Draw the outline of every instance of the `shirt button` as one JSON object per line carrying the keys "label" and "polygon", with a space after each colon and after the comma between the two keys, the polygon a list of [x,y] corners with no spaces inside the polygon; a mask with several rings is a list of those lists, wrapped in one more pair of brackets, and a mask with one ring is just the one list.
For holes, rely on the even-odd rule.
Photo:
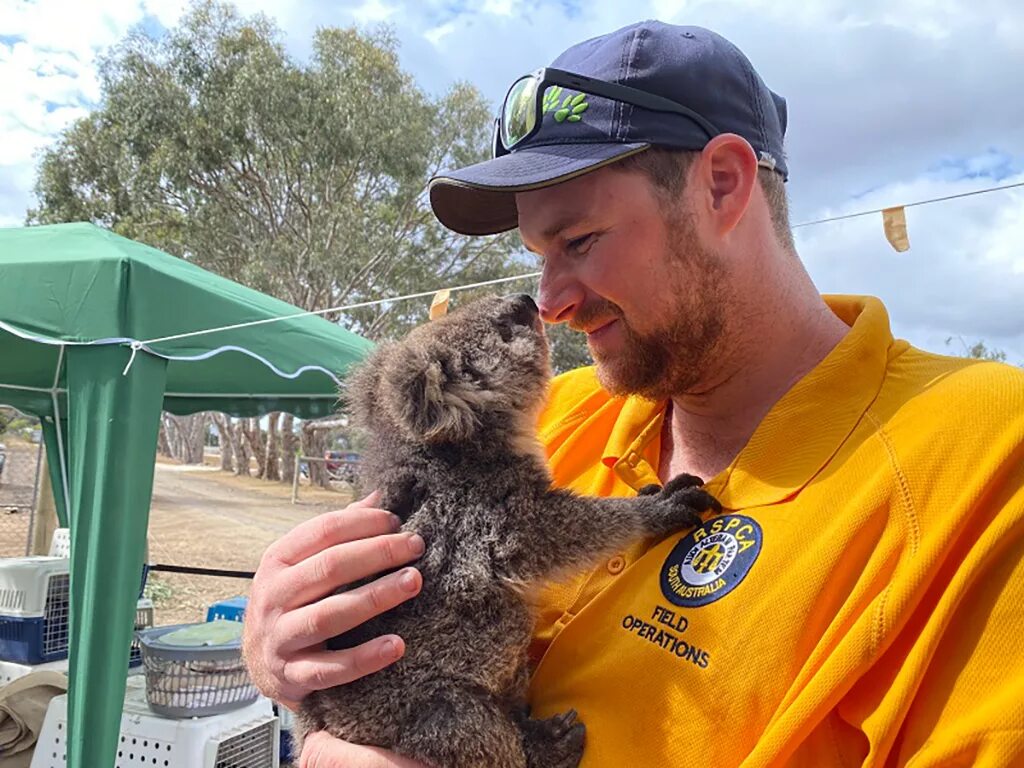
{"label": "shirt button", "polygon": [[615,556],[609,560],[607,564],[607,569],[611,575],[617,575],[624,570],[626,563],[625,558],[621,556]]}

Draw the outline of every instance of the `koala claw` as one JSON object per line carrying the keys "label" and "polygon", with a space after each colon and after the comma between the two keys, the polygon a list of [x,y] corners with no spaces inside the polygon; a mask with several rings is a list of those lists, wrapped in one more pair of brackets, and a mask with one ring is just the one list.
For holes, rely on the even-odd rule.
{"label": "koala claw", "polygon": [[700,514],[710,509],[716,514],[722,511],[721,504],[701,486],[703,482],[700,478],[690,475],[682,474],[671,479],[663,488],[655,485],[647,486],[640,491],[643,496],[656,496],[658,502],[667,505],[660,515],[660,524],[665,525],[665,530],[677,530],[682,528],[699,526],[702,522]]}
{"label": "koala claw", "polygon": [[577,768],[582,757],[585,737],[585,726],[577,720],[577,714],[574,709],[567,712],[544,720],[532,720],[527,722],[526,742],[527,762],[528,768]]}
{"label": "koala claw", "polygon": [[642,496],[663,494],[670,496],[680,489],[690,488],[703,485],[703,480],[696,476],[683,473],[674,477],[663,488],[661,485],[653,483],[642,487],[637,494]]}
{"label": "koala claw", "polygon": [[699,477],[692,475],[683,473],[671,478],[664,488],[665,493],[670,495],[682,489],[697,487],[703,485],[704,481]]}

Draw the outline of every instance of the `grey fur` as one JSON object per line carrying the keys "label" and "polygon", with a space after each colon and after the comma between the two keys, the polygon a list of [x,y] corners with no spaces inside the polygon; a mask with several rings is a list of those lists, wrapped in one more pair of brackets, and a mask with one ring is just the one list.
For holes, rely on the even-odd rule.
{"label": "grey fur", "polygon": [[530,297],[486,298],[412,331],[403,342],[381,346],[351,380],[349,395],[357,421],[372,434],[375,443],[366,457],[366,487],[383,491],[382,506],[401,516],[404,530],[420,532],[428,548],[417,565],[423,576],[422,594],[336,640],[330,647],[350,647],[382,634],[396,633],[406,640],[406,655],[394,665],[348,685],[313,693],[305,699],[298,720],[300,733],[323,730],[358,744],[383,746],[439,768],[574,768],[583,754],[584,729],[572,712],[545,720],[529,719],[525,703],[529,671],[526,654],[535,619],[529,600],[532,590],[560,573],[580,570],[637,539],[699,524],[699,512],[719,507],[692,476],[676,477],[664,490],[652,485],[635,498],[589,498],[554,488],[534,431],[549,379],[548,345]]}

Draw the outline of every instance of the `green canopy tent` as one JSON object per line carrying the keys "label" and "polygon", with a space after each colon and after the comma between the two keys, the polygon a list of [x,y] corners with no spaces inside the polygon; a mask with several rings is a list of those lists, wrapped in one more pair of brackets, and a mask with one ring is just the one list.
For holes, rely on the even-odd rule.
{"label": "green canopy tent", "polygon": [[371,343],[319,317],[306,315],[267,324],[260,321],[302,314],[295,307],[208,272],[192,264],[88,223],[0,230],[0,402],[41,418],[54,489],[61,524],[71,528],[71,598],[68,768],[101,768],[114,765],[133,621],[146,538],[161,408],[181,415],[213,409],[242,417],[283,410],[304,418],[327,415],[335,408],[339,377],[371,350]]}

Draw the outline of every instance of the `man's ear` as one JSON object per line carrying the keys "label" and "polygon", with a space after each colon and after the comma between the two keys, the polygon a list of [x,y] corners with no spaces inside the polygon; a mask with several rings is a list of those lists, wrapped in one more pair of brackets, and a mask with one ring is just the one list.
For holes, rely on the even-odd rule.
{"label": "man's ear", "polygon": [[451,379],[438,360],[430,358],[421,351],[411,348],[398,348],[384,374],[385,401],[396,423],[409,439],[431,443],[454,442],[470,437],[477,420],[470,403],[462,396],[463,384]]}
{"label": "man's ear", "polygon": [[708,218],[716,236],[723,237],[734,229],[747,210],[757,179],[757,160],[753,149],[745,139],[734,134],[725,133],[713,138],[701,152],[697,172],[703,183],[700,187]]}

